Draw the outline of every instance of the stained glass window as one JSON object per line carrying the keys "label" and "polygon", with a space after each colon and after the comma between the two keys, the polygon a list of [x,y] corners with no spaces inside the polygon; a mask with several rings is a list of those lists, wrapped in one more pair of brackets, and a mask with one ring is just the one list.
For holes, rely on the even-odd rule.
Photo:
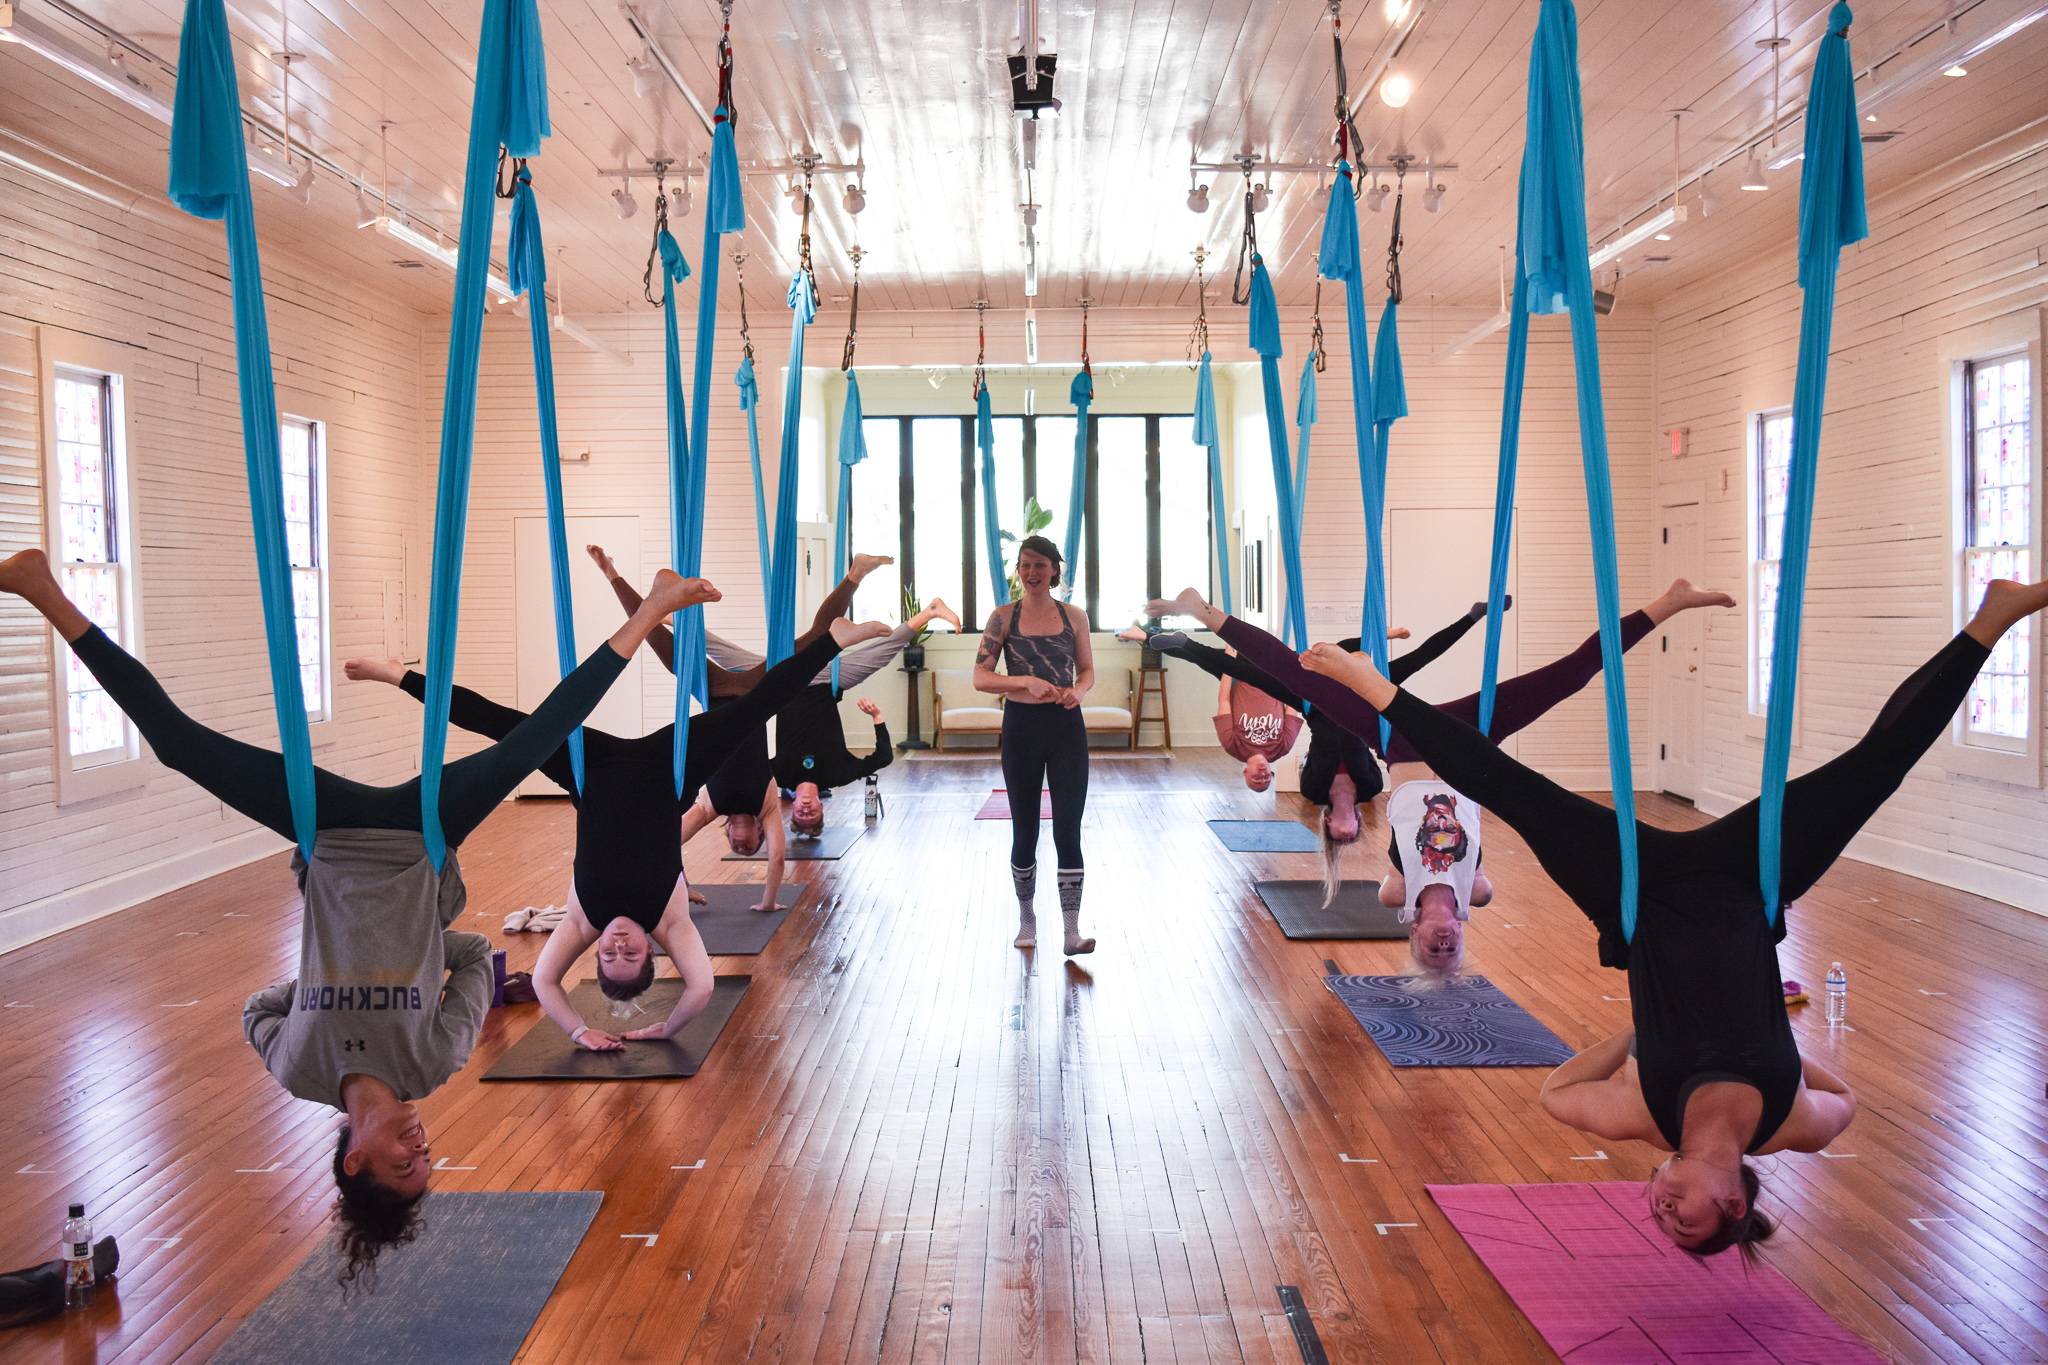
{"label": "stained glass window", "polygon": [[1755,608],[1753,650],[1754,668],[1750,708],[1753,714],[1766,714],[1772,679],[1785,516],[1788,495],[1793,425],[1790,412],[1760,414],[1756,420],[1756,524],[1753,571]]}
{"label": "stained glass window", "polygon": [[[1970,362],[1965,367],[1964,470],[1964,553],[1968,611],[1974,614],[1989,582],[2000,577],[2032,582],[2032,477],[2030,364],[2025,354]],[[1977,677],[1964,707],[1968,734],[1975,739],[2023,744],[2030,736],[2030,680],[2033,619],[2029,616],[2004,633]]]}
{"label": "stained glass window", "polygon": [[[117,494],[111,384],[108,376],[59,370],[55,384],[58,479],[58,555],[60,580],[68,597],[91,620],[117,642],[125,639],[116,519],[120,512]],[[73,652],[65,650],[69,754],[74,760],[119,753],[128,745],[127,719]]]}
{"label": "stained glass window", "polygon": [[321,543],[319,497],[320,484],[321,428],[313,422],[287,418],[280,423],[280,453],[284,516],[302,694],[309,718],[325,719],[326,647],[324,601],[325,577],[324,547]]}

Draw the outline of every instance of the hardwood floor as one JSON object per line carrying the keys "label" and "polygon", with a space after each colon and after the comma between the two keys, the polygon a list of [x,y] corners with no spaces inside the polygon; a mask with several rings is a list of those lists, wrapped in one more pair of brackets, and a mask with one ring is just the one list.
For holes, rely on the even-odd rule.
{"label": "hardwood floor", "polygon": [[[760,957],[717,960],[755,983],[700,1075],[681,1082],[480,1085],[477,1078],[537,1017],[537,1005],[494,1011],[467,1069],[425,1103],[442,1190],[602,1189],[605,1204],[523,1349],[526,1361],[1299,1361],[1275,1285],[1299,1285],[1332,1361],[1542,1361],[1555,1359],[1435,1208],[1424,1183],[1644,1179],[1654,1159],[1640,1143],[1598,1149],[1539,1112],[1540,1070],[1391,1070],[1320,980],[1326,956],[1347,972],[1395,971],[1403,944],[1286,942],[1248,889],[1254,876],[1317,876],[1316,856],[1226,853],[1201,821],[1268,810],[1215,751],[1097,760],[1085,831],[1092,958],[1014,951],[1007,823],[971,819],[998,774],[992,758],[925,756],[884,773],[887,815],[844,861],[799,865],[813,891]],[[0,958],[0,1265],[46,1260],[70,1198],[122,1242],[124,1269],[93,1312],[0,1338],[8,1361],[204,1361],[325,1232],[334,1112],[282,1094],[239,1035],[243,997],[293,973],[297,902],[281,855]],[[1832,1155],[1765,1158],[1768,1206],[1785,1222],[1767,1257],[1891,1360],[2006,1361],[2048,1358],[2047,919],[1845,860],[1793,912],[1785,970],[1816,988],[1832,958],[1848,965],[1853,1030],[1830,1037],[1817,1004],[1794,1014],[1802,1046],[1851,1079],[1863,1109]],[[1592,931],[1497,821],[1486,839],[1497,901],[1472,915],[1478,967],[1569,1043],[1582,1047],[1626,1023],[1625,978],[1595,966]],[[561,900],[571,858],[565,802],[505,805],[462,849],[472,927],[509,946],[513,969],[532,966],[540,939],[497,932],[508,910]],[[754,877],[711,835],[690,850],[690,874],[706,882]],[[1679,826],[1700,818],[1680,802],[1645,799],[1646,818]],[[859,819],[857,791],[828,807],[834,824]],[[1353,854],[1352,875],[1377,875],[1376,855]],[[1047,874],[1040,923],[1058,928]]]}

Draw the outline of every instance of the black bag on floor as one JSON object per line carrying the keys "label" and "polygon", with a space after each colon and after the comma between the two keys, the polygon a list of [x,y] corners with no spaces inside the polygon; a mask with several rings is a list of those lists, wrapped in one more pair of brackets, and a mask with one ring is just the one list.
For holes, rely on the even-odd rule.
{"label": "black bag on floor", "polygon": [[[65,1262],[59,1258],[26,1270],[0,1274],[0,1329],[19,1327],[56,1317],[64,1311]],[[97,1283],[113,1278],[119,1263],[118,1247],[113,1236],[100,1239],[94,1249],[94,1273]]]}

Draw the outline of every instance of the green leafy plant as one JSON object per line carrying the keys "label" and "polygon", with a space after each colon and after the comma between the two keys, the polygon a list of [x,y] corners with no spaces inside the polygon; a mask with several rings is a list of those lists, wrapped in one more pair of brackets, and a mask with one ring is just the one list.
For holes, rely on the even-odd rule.
{"label": "green leafy plant", "polygon": [[[922,609],[913,584],[904,583],[901,592],[901,606],[902,618],[906,623],[916,616]],[[921,647],[932,633],[930,626],[926,625],[914,634],[908,644],[912,647]]]}
{"label": "green leafy plant", "polygon": [[[1051,525],[1055,514],[1042,506],[1034,496],[1027,499],[1025,510],[1025,537],[1037,534]],[[1022,589],[1015,570],[1015,553],[1010,556],[1010,567],[1007,580],[1009,598],[1014,601],[1022,596]],[[1000,533],[1003,541],[1015,546],[1020,538],[1011,531],[1005,530]]]}

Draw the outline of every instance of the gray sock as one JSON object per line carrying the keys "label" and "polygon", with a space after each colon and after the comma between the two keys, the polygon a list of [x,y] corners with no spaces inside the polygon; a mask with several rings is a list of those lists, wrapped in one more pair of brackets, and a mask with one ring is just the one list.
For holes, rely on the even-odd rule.
{"label": "gray sock", "polygon": [[1061,869],[1056,873],[1063,918],[1066,954],[1073,955],[1092,951],[1095,945],[1094,938],[1083,938],[1079,931],[1079,917],[1085,871],[1080,869]]}
{"label": "gray sock", "polygon": [[1030,947],[1035,945],[1035,916],[1034,905],[1036,870],[1035,865],[1028,867],[1011,866],[1014,888],[1018,899],[1020,928],[1014,947]]}

